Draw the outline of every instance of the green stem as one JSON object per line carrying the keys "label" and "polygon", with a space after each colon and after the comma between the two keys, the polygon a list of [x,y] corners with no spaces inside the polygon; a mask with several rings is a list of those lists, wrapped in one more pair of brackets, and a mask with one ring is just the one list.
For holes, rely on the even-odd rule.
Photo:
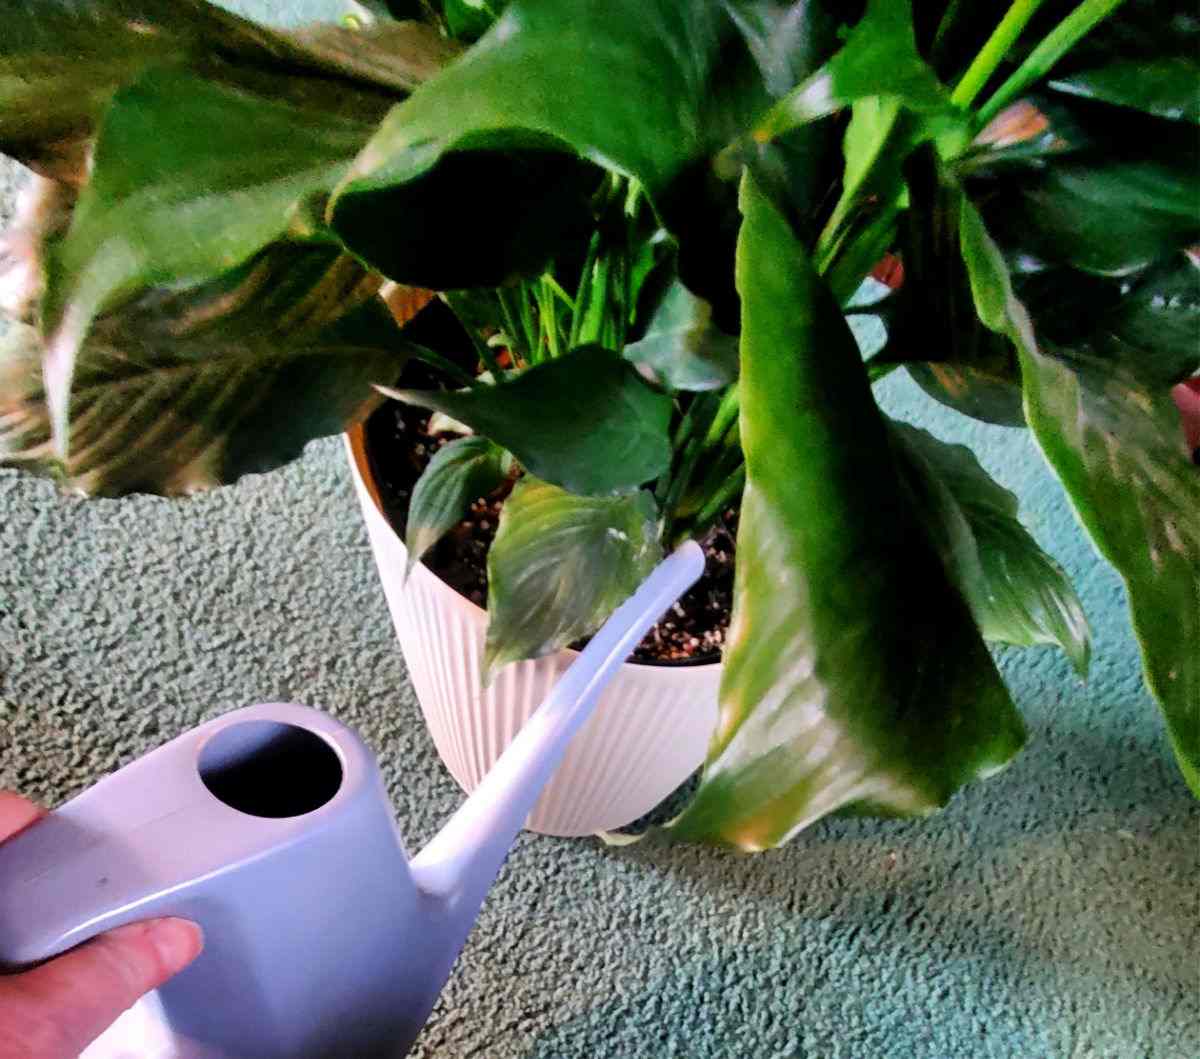
{"label": "green stem", "polygon": [[669,539],[676,519],[676,508],[694,472],[703,450],[701,443],[694,436],[687,444],[678,469],[671,479],[665,495],[661,501],[661,509],[664,522],[663,539]]}
{"label": "green stem", "polygon": [[[884,165],[890,165],[893,153],[909,134],[908,120],[902,117],[899,99],[881,99],[877,104],[867,100],[856,105],[850,121],[862,120],[861,106],[878,106],[878,134],[875,141],[872,155],[844,185],[838,200],[818,239],[816,255],[817,270],[823,274],[835,256],[845,232],[845,225],[853,210],[862,204],[864,189],[869,189],[877,178],[879,168]],[[898,186],[877,188],[875,197],[882,201],[897,199],[900,190]]]}
{"label": "green stem", "polygon": [[978,113],[979,125],[985,125],[1031,84],[1048,73],[1058,60],[1095,26],[1109,16],[1125,0],[1086,0],[1067,16],[1039,43],[1018,68],[1000,87]]}
{"label": "green stem", "polygon": [[725,393],[714,417],[710,424],[703,442],[704,451],[710,451],[720,444],[726,433],[738,417],[740,406],[740,397],[737,383],[733,383]]}
{"label": "green stem", "polygon": [[[740,495],[746,483],[746,468],[743,462],[732,475],[727,478],[713,495],[701,508],[696,517],[687,528],[686,536],[696,537],[702,535]],[[683,542],[679,538],[671,541],[672,547]]]}
{"label": "green stem", "polygon": [[515,367],[518,362],[519,352],[518,343],[521,337],[515,316],[512,307],[509,303],[509,292],[503,289],[497,289],[496,294],[503,319],[505,333],[508,340],[510,356]]}
{"label": "green stem", "polygon": [[736,421],[724,438],[720,449],[708,454],[708,469],[695,487],[690,487],[681,497],[677,505],[677,516],[681,518],[692,516],[704,506],[708,498],[712,496],[745,459],[740,444],[740,432]]}
{"label": "green stem", "polygon": [[587,250],[574,303],[568,346],[574,349],[579,343],[579,338],[587,306],[587,298],[591,283],[591,274],[594,268],[599,251],[601,238],[599,230],[593,232]]}
{"label": "green stem", "polygon": [[481,381],[439,353],[425,346],[416,343],[406,342],[403,347],[411,356],[444,372],[460,383],[472,388],[482,385]]}
{"label": "green stem", "polygon": [[523,327],[527,346],[530,352],[531,363],[538,363],[543,360],[541,337],[534,319],[530,294],[524,282],[517,287],[519,299],[517,308],[520,314],[520,321]]}
{"label": "green stem", "polygon": [[1029,21],[1044,0],[1014,0],[1006,14],[975,58],[951,95],[951,101],[961,107],[968,109],[1008,54]]}
{"label": "green stem", "polygon": [[541,335],[545,338],[550,358],[556,358],[560,355],[559,336],[555,303],[555,293],[553,289],[546,281],[547,277],[543,278],[537,289],[537,296]]}
{"label": "green stem", "polygon": [[950,0],[939,23],[931,48],[931,52],[935,59],[940,58],[942,50],[954,24],[961,10],[963,0]]}

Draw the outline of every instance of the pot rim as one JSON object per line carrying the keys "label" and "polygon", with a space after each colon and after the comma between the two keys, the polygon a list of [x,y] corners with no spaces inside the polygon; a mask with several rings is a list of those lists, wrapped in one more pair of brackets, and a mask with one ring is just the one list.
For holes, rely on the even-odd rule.
{"label": "pot rim", "polygon": [[[399,536],[388,518],[383,506],[378,484],[374,476],[367,451],[364,419],[351,425],[345,432],[354,465],[372,503],[390,532],[399,540]],[[639,660],[630,658],[623,664],[654,669],[700,669],[712,666],[720,668],[723,659],[690,659],[675,661]],[[443,580],[420,559],[418,564],[447,589],[462,606],[479,616],[486,616],[486,609],[479,606]],[[573,657],[580,652],[568,647],[560,649]]]}

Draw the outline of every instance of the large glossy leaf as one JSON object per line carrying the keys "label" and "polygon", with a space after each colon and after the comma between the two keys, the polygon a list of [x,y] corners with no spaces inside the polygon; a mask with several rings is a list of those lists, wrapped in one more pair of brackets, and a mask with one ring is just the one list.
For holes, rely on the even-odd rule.
{"label": "large glossy leaf", "polygon": [[1200,130],[1195,125],[1152,117],[1124,107],[1104,105],[1059,94],[1037,108],[1045,127],[1036,142],[1049,142],[1050,151],[1031,150],[1025,168],[1011,166],[973,178],[969,186],[973,198],[980,203],[992,232],[1010,258],[1023,255],[1051,265],[1062,265],[1109,276],[1131,273],[1200,240]]}
{"label": "large glossy leaf", "polygon": [[[299,235],[310,234],[303,207],[307,199],[333,186],[370,132],[370,111],[359,117],[216,84],[182,71],[155,70],[114,97],[96,148],[94,174],[81,195],[65,239],[55,248],[44,309],[47,344],[46,377],[56,435],[63,439],[65,411],[76,351],[96,313],[147,286],[176,282],[197,283],[235,267],[295,226]],[[269,82],[284,92],[287,84],[274,78]]]}
{"label": "large glossy leaf", "polygon": [[414,487],[408,510],[405,539],[409,571],[435,543],[465,516],[470,503],[494,490],[503,479],[503,450],[486,438],[470,436],[451,441],[436,452]]}
{"label": "large glossy leaf", "polygon": [[520,479],[503,507],[497,535],[488,552],[488,623],[485,652],[485,680],[508,662],[545,655],[594,632],[649,574],[660,557],[653,498],[645,491],[622,497],[581,497],[529,476]]}
{"label": "large glossy leaf", "polygon": [[669,290],[641,339],[624,347],[624,357],[646,369],[657,380],[671,389],[701,391],[723,387],[737,377],[737,338],[722,331],[712,320],[712,307],[677,281]]}
{"label": "large glossy leaf", "polygon": [[1082,72],[1048,83],[1052,89],[1069,94],[1132,108],[1170,120],[1200,123],[1200,63],[1181,57],[1167,57],[1151,61],[1129,60]]}
{"label": "large glossy leaf", "polygon": [[1086,675],[1090,653],[1090,634],[1081,603],[1061,567],[1045,553],[1018,520],[1018,498],[990,477],[969,447],[945,443],[925,431],[900,423],[892,424],[901,455],[915,475],[914,492],[951,573],[985,639],[1018,645],[1053,644],[1063,649],[1080,675]]}
{"label": "large glossy leaf", "polygon": [[1147,386],[1108,363],[1055,357],[1031,347],[1022,351],[1029,423],[1050,463],[1066,487],[1076,512],[1102,554],[1117,568],[1125,580],[1134,627],[1141,644],[1147,684],[1162,705],[1177,758],[1193,792],[1200,793],[1200,594],[1200,473],[1191,462],[1182,439],[1178,415],[1167,390]]}
{"label": "large glossy leaf", "polygon": [[1046,269],[1018,279],[1019,295],[1030,311],[1038,335],[1054,345],[1112,361],[1152,388],[1165,388],[1188,377],[1200,368],[1200,251],[1178,252],[1137,273],[1117,279],[1093,276],[1066,269]]}
{"label": "large glossy leaf", "polygon": [[114,92],[140,75],[150,64],[178,62],[214,46],[224,37],[234,49],[254,42],[256,28],[221,9],[193,0],[9,0],[0,14],[0,149],[52,176],[79,172],[86,137]]}
{"label": "large glossy leaf", "polygon": [[388,312],[375,294],[380,281],[334,249],[280,245],[222,279],[187,290],[152,290],[98,319],[82,347],[69,403],[70,447],[65,463],[55,453],[41,371],[41,348],[33,329],[13,327],[0,358],[0,462],[50,474],[74,491],[104,495],[141,491],[172,494],[190,492],[270,469],[297,456],[310,439],[342,431],[379,403],[371,384],[396,379],[403,364],[403,345]]}
{"label": "large glossy leaf", "polygon": [[948,93],[916,48],[911,7],[907,0],[869,0],[865,14],[849,33],[845,44],[825,66],[795,88],[778,103],[760,127],[760,135],[773,137],[868,97],[886,97],[913,110],[948,117],[952,114]]}
{"label": "large glossy leaf", "polygon": [[[578,224],[580,209],[571,203],[578,157],[637,178],[659,205],[673,230],[669,188],[746,128],[769,100],[763,79],[738,25],[720,2],[678,3],[673,0],[516,0],[470,52],[392,111],[333,199],[333,224],[350,246],[398,281],[441,287],[495,284],[513,271],[535,269],[564,241],[562,226]],[[379,216],[422,219],[396,241]]]}
{"label": "large glossy leaf", "polygon": [[1002,256],[972,208],[964,211],[964,249],[987,303],[1006,315],[1021,358],[1027,420],[1050,464],[1064,484],[1078,516],[1102,555],[1118,569],[1126,584],[1134,627],[1140,641],[1147,684],[1162,706],[1174,748],[1187,783],[1200,796],[1200,610],[1200,478],[1186,448],[1178,412],[1166,386],[1148,385],[1114,362],[1049,346],[1040,349],[1033,337],[1025,307],[1015,298]]}
{"label": "large glossy leaf", "polygon": [[408,403],[446,413],[509,450],[531,474],[578,494],[630,493],[668,469],[671,455],[667,429],[673,406],[671,399],[647,385],[627,361],[600,346],[587,346],[528,369],[511,381],[462,391],[384,390],[387,394]]}
{"label": "large glossy leaf", "polygon": [[939,180],[936,162],[927,154],[909,165],[909,206],[902,229],[902,252],[906,277],[894,311],[885,357],[894,361],[903,361],[915,381],[934,399],[964,414],[983,421],[1006,426],[1023,426],[1019,370],[1012,344],[978,309],[960,247],[961,189]]}
{"label": "large glossy leaf", "polygon": [[836,302],[818,278],[786,223],[750,181],[743,184],[744,225],[738,253],[738,281],[743,300],[741,434],[749,474],[740,517],[734,615],[725,655],[720,717],[699,792],[674,828],[677,834],[755,850],[778,844],[825,814],[846,806],[893,814],[924,814],[940,806],[961,784],[1002,767],[1023,743],[1023,728],[964,601],[950,581],[892,463],[886,426],[871,397],[865,370]]}
{"label": "large glossy leaf", "polygon": [[155,65],[180,65],[217,80],[238,76],[236,71],[268,70],[352,82],[358,90],[369,89],[395,100],[444,63],[456,49],[426,26],[386,24],[355,32],[331,25],[287,31],[262,28],[202,0],[10,0],[0,12],[0,150],[24,161],[48,175],[75,180],[81,178],[84,152],[97,121],[115,92]]}

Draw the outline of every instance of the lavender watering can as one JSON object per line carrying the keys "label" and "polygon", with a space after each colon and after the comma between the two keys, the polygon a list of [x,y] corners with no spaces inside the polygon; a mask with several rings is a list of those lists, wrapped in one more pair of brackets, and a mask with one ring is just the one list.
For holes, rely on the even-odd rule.
{"label": "lavender watering can", "polygon": [[158,991],[164,1045],[130,1044],[128,1055],[168,1054],[183,1059],[364,1059],[403,1056],[426,1020],[515,837],[605,685],[658,617],[703,573],[703,552],[690,542],[664,561],[597,633],[462,807],[420,853],[410,859],[398,834],[378,768],[369,750],[353,732],[324,713],[294,705],[266,704],[240,709],[196,728],[115,773],[0,847],[0,968],[15,970],[42,961],[123,923],[166,914],[194,919],[205,930],[205,950],[191,966]]}

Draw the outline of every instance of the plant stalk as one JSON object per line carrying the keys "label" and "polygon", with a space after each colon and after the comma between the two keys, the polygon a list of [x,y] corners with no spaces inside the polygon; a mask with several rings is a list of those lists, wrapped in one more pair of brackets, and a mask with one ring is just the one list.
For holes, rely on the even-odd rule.
{"label": "plant stalk", "polygon": [[953,103],[964,108],[970,107],[1018,39],[1021,33],[1043,0],[1014,0],[1004,17],[977,55],[953,91],[951,97]]}
{"label": "plant stalk", "polygon": [[[743,462],[733,474],[726,479],[714,495],[702,506],[695,519],[690,523],[684,536],[696,537],[703,534],[740,495],[746,483],[746,468]],[[678,539],[672,542],[672,546],[683,541]]]}
{"label": "plant stalk", "polygon": [[481,381],[436,351],[420,344],[409,342],[405,342],[404,349],[413,357],[444,372],[457,382],[470,388],[474,388],[482,385]]}
{"label": "plant stalk", "polygon": [[978,113],[978,121],[981,126],[985,125],[1031,84],[1048,73],[1058,60],[1093,28],[1116,10],[1125,0],[1084,0],[1081,4],[1058,24],[1034,49],[1020,66],[998,89]]}

